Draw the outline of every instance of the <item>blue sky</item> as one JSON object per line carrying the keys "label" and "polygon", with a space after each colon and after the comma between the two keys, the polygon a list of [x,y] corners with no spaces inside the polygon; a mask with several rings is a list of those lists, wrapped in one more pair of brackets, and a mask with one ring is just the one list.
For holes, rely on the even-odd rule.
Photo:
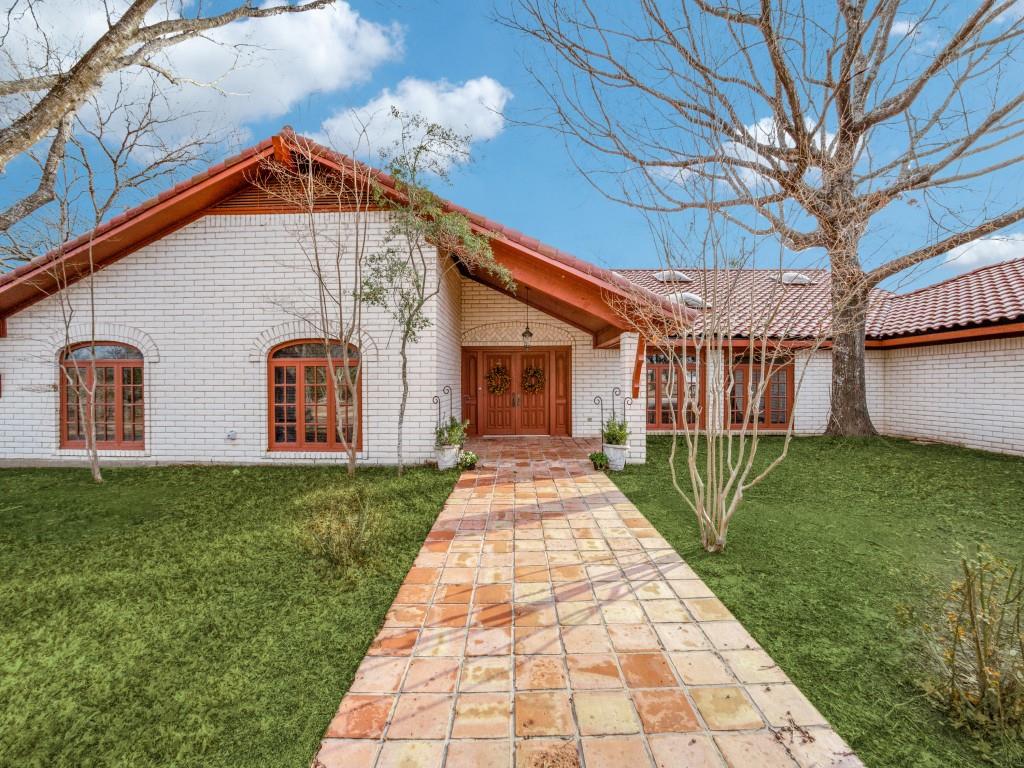
{"label": "blue sky", "polygon": [[[253,42],[262,50],[221,85],[234,95],[220,96],[207,89],[185,89],[174,105],[194,114],[191,119],[235,132],[223,151],[261,139],[289,124],[302,133],[321,135],[330,126],[343,125],[348,110],[385,115],[390,102],[412,112],[426,104],[429,117],[473,136],[471,164],[453,169],[451,186],[437,190],[461,204],[587,260],[609,267],[658,267],[658,259],[646,223],[638,213],[606,199],[576,171],[561,138],[549,131],[519,124],[533,120],[546,99],[527,70],[527,63],[541,65],[538,49],[492,19],[495,7],[491,0],[360,2],[353,0],[330,11],[240,24],[221,34],[227,43]],[[929,265],[888,285],[900,289],[919,287],[988,262],[1024,255],[1024,228],[1018,225],[947,264]],[[928,227],[920,207],[899,201],[876,224],[862,251],[867,265],[921,243],[913,234]],[[99,3],[51,0],[52,26],[85,42],[102,19],[97,16]],[[199,78],[227,67],[224,51],[213,44],[197,42],[173,53],[178,70]],[[926,57],[953,17],[931,21],[914,32],[913,47]],[[1013,182],[1010,190],[981,185],[1000,207],[1013,204],[1019,185]],[[786,257],[792,266],[821,266],[822,252],[807,252]],[[17,164],[11,164],[0,197],[9,197],[21,176]],[[976,191],[954,194],[953,205],[970,209]],[[752,123],[765,116],[752,113]]]}

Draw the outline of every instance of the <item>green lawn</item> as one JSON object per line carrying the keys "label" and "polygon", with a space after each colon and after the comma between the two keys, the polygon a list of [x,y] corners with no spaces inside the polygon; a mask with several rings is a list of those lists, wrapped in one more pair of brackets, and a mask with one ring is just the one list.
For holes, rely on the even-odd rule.
{"label": "green lawn", "polygon": [[0,766],[305,766],[456,477],[416,468],[399,480],[392,470],[362,469],[355,480],[386,513],[372,564],[340,574],[318,563],[299,545],[296,531],[305,495],[320,488],[351,483],[341,468],[179,468],[107,469],[103,486],[92,485],[85,469],[0,470]]}
{"label": "green lawn", "polygon": [[[811,438],[793,440],[790,457],[761,485],[753,490],[734,519],[725,555],[708,555],[700,549],[693,515],[678,504],[667,475],[668,437],[650,438],[647,464],[613,474],[613,479],[756,637],[871,767],[1024,766],[1024,748],[1019,741],[1003,744],[986,763],[970,738],[950,729],[914,686],[914,658],[897,619],[902,605],[923,606],[934,588],[946,586],[955,575],[958,546],[984,542],[1003,555],[1024,558],[1024,460],[944,446],[928,446],[886,439],[864,441]],[[780,440],[764,441],[765,456],[779,451]]]}

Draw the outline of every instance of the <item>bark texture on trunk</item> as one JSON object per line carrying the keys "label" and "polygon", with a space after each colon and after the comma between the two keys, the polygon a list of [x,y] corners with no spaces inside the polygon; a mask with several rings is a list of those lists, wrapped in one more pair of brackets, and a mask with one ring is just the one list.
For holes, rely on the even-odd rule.
{"label": "bark texture on trunk", "polygon": [[830,411],[826,434],[836,436],[869,436],[877,434],[870,417],[866,396],[865,347],[866,320],[870,291],[855,254],[855,248],[847,252],[830,254],[832,261],[832,365]]}
{"label": "bark texture on trunk", "polygon": [[402,394],[399,411],[398,418],[397,451],[397,473],[400,477],[404,473],[403,444],[404,420],[406,409],[409,389],[408,378],[407,343],[407,336],[403,336],[400,348],[401,371],[402,387]]}

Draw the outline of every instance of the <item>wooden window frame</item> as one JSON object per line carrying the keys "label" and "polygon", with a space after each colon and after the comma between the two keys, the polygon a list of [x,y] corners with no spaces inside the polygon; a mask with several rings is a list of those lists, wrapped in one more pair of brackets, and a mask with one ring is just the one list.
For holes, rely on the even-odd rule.
{"label": "wooden window frame", "polygon": [[[86,386],[90,386],[94,367],[114,368],[114,385],[115,440],[95,440],[97,450],[118,450],[145,451],[147,427],[146,420],[146,394],[144,357],[128,359],[69,360],[67,356],[77,349],[95,346],[116,346],[131,349],[142,355],[142,351],[130,344],[111,341],[74,343],[63,350],[59,361],[60,391],[60,409],[59,420],[61,449],[85,449],[88,442],[84,439],[72,439],[69,435],[68,407],[69,397],[68,391],[69,383],[66,368],[71,367],[86,370]],[[124,391],[123,370],[137,368],[142,372],[140,385],[142,412],[142,440],[124,440]]]}
{"label": "wooden window frame", "polygon": [[[656,348],[648,346],[644,353],[645,377],[642,383],[645,398],[644,419],[647,431],[652,432],[680,431],[684,429],[682,420],[685,397],[679,397],[675,425],[661,422],[661,372],[670,369],[672,363],[649,363],[646,358],[649,354],[657,354]],[[699,430],[704,429],[706,422],[706,350],[699,350],[689,345],[685,350],[679,349],[684,357],[693,355],[697,358],[694,364],[697,370],[698,380],[697,406],[699,410],[697,423],[690,428]],[[648,396],[648,378],[652,371],[656,372],[655,405],[657,420],[654,424],[647,421],[650,408]],[[677,380],[683,387],[684,376],[677,376]],[[681,369],[683,366],[674,366]]]}
{"label": "wooden window frame", "polygon": [[[784,374],[786,387],[786,418],[784,422],[772,423],[772,399],[771,384],[765,389],[763,396],[765,403],[765,420],[763,424],[756,421],[756,413],[752,412],[746,425],[749,430],[756,425],[758,432],[782,432],[787,431],[794,416],[793,408],[794,400],[794,362],[792,360],[779,364],[765,363],[764,370],[770,377],[779,373]],[[730,367],[730,377],[733,382],[733,388],[725,398],[725,420],[731,429],[742,429],[744,425],[742,418],[738,421],[733,420],[733,397],[738,390],[735,377],[735,371],[742,368],[748,371],[756,369],[760,372],[761,363],[753,356],[741,355],[736,358]],[[748,393],[746,380],[743,382],[742,395],[745,401]],[[744,401],[743,412],[746,413],[746,405]]]}
{"label": "wooden window frame", "polygon": [[[323,339],[294,339],[274,346],[267,355],[267,418],[268,422],[267,443],[269,452],[337,453],[346,451],[346,445],[337,439],[336,425],[337,413],[335,406],[335,377],[328,372],[327,380],[328,394],[328,420],[327,425],[328,443],[306,442],[305,437],[304,405],[305,391],[304,380],[306,367],[327,366],[327,357],[283,358],[274,360],[274,354],[285,348],[307,343],[323,344]],[[278,443],[275,433],[274,370],[286,367],[296,367],[296,443]],[[354,427],[356,451],[362,450],[363,442],[363,404],[362,391],[363,369],[362,351],[353,345],[349,345],[359,353],[359,360],[347,362],[349,366],[356,365],[360,368],[356,384],[356,423]],[[333,360],[335,366],[340,367],[343,361]]]}

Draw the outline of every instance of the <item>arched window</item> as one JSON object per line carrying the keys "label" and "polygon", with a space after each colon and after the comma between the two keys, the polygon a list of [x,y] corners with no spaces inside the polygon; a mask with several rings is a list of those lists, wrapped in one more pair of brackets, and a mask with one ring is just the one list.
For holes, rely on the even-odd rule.
{"label": "arched window", "polygon": [[129,345],[111,342],[74,344],[65,351],[61,360],[61,446],[68,448],[86,447],[86,434],[89,422],[87,408],[91,390],[93,406],[93,426],[97,448],[105,449],[144,449],[144,403],[143,354],[137,349]]}
{"label": "arched window", "polygon": [[[347,349],[340,343],[332,343],[328,349],[323,341],[298,341],[277,347],[271,353],[269,363],[269,446],[271,450],[327,451],[343,450],[352,443],[361,448],[361,437],[358,422],[361,411],[361,369],[358,349],[350,344]],[[329,375],[328,350],[336,375]]]}

